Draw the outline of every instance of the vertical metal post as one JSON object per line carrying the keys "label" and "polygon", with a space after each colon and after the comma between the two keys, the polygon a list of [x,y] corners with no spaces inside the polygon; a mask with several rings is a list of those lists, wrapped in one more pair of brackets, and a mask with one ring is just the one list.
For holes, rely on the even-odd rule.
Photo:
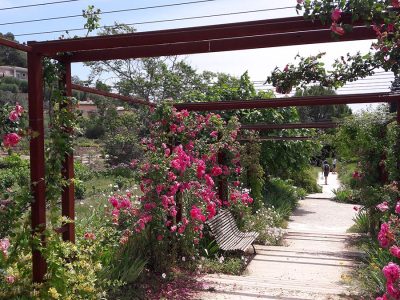
{"label": "vertical metal post", "polygon": [[[62,195],[62,216],[67,217],[74,222],[65,224],[62,232],[63,240],[68,241],[75,242],[75,204],[74,185],[73,181],[74,175],[74,160],[73,153],[65,153],[65,159],[62,166],[62,170],[61,170],[63,178],[67,181],[67,185],[63,188]],[[66,97],[72,97],[71,78],[71,62],[63,62],[65,72],[60,79],[60,84]],[[72,105],[68,101],[67,107]],[[71,128],[66,130],[72,130]]]}
{"label": "vertical metal post", "polygon": [[[34,134],[30,142],[30,166],[31,188],[33,199],[31,207],[31,225],[33,234],[42,232],[46,226],[46,212],[45,189],[45,161],[44,140],[43,97],[43,77],[42,56],[34,52],[28,52],[28,84],[29,94],[28,98],[29,102],[29,125]],[[33,282],[43,282],[45,274],[47,270],[47,265],[45,260],[38,249],[32,249],[32,256]],[[42,234],[42,244],[46,243]]]}

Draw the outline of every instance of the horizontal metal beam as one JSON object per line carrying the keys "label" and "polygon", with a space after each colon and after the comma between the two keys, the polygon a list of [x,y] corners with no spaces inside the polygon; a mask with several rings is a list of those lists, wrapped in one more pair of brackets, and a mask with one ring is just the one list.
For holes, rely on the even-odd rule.
{"label": "horizontal metal beam", "polygon": [[275,124],[268,124],[264,123],[252,124],[242,124],[240,128],[240,129],[245,130],[254,130],[258,131],[269,130],[293,129],[297,129],[318,128],[333,128],[338,127],[339,124],[335,122],[316,122],[312,123],[297,123]]}
{"label": "horizontal metal beam", "polygon": [[[36,50],[46,55],[54,55],[60,52],[71,52],[88,50],[120,48],[138,46],[146,46],[165,44],[181,43],[230,38],[270,34],[276,34],[314,30],[328,29],[329,25],[323,24],[318,20],[306,20],[302,17],[292,17],[288,18],[271,19],[215,25],[193,27],[153,31],[124,34],[109,36],[101,36],[72,39],[57,40],[41,42],[29,42],[34,46]],[[344,16],[341,18],[347,22],[351,22],[350,16]],[[353,25],[362,25],[360,22]]]}
{"label": "horizontal metal beam", "polygon": [[198,102],[174,104],[174,107],[180,110],[185,109],[191,111],[208,111],[225,110],[248,109],[256,109],[269,108],[306,106],[329,105],[363,103],[380,103],[385,102],[400,101],[400,94],[382,93],[371,93],[367,94],[352,94],[346,95],[324,96],[300,97],[280,98],[257,100],[239,100],[210,102]]}
{"label": "horizontal metal beam", "polygon": [[14,41],[13,41],[6,39],[0,37],[0,45],[16,49],[22,51],[26,52],[30,52],[32,51],[32,47],[21,44]]}
{"label": "horizontal metal beam", "polygon": [[342,42],[347,41],[371,39],[375,38],[375,33],[369,28],[361,26],[362,27],[354,27],[352,32],[348,33],[339,39],[332,39],[330,29],[324,29],[308,31],[293,32],[274,34],[268,34],[217,39],[209,39],[197,41],[172,43],[118,48],[102,50],[83,51],[70,53],[64,58],[72,62],[98,61],[103,60],[122,59],[152,57],[175,55],[184,55],[200,53],[206,53],[263,48],[310,44],[330,42]]}
{"label": "horizontal metal beam", "polygon": [[153,107],[156,105],[152,103],[143,99],[133,98],[134,97],[125,96],[100,90],[92,88],[82,86],[75,84],[71,84],[73,90],[81,91],[89,93],[103,96],[120,100],[130,103],[135,104],[140,104]]}
{"label": "horizontal metal beam", "polygon": [[307,141],[316,139],[314,137],[304,136],[269,136],[271,137],[267,137],[256,139],[240,139],[237,141],[242,142],[254,142],[273,141]]}

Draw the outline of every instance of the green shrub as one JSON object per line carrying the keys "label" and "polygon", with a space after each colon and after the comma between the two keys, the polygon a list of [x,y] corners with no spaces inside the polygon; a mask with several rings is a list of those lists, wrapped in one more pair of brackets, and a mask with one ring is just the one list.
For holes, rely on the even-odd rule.
{"label": "green shrub", "polygon": [[82,181],[87,181],[93,178],[94,177],[94,173],[93,172],[90,168],[83,164],[77,161],[74,162],[75,178]]}
{"label": "green shrub", "polygon": [[91,139],[98,139],[103,137],[105,133],[105,129],[103,125],[99,123],[89,123],[91,124],[87,124],[85,130],[84,134],[86,138]]}
{"label": "green shrub", "polygon": [[309,168],[307,169],[303,169],[290,175],[290,179],[292,179],[294,185],[305,190],[306,193],[317,193],[322,191],[321,187],[317,184],[317,177],[315,173],[313,168]]}
{"label": "green shrub", "polygon": [[297,207],[299,198],[303,194],[302,190],[297,188],[293,186],[289,180],[283,180],[279,178],[270,178],[266,183],[265,187],[266,191],[265,202],[266,206],[271,206],[275,208],[284,218],[288,218],[293,210]]}
{"label": "green shrub", "polygon": [[4,91],[8,91],[14,93],[18,93],[19,91],[19,89],[18,85],[14,84],[0,83],[0,90]]}

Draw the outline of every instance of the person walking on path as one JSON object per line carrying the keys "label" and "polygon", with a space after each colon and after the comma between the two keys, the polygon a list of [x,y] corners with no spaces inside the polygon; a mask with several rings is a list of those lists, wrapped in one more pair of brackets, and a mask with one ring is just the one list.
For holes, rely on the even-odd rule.
{"label": "person walking on path", "polygon": [[337,160],[338,159],[334,158],[332,164],[332,172],[333,174],[337,172],[336,171]]}
{"label": "person walking on path", "polygon": [[325,185],[329,184],[327,182],[327,180],[330,170],[330,167],[327,161],[325,159],[322,166],[323,173],[325,180]]}

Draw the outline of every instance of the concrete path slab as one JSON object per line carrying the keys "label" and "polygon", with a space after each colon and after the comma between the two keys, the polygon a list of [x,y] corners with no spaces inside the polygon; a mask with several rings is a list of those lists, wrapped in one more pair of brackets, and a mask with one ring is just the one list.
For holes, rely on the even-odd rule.
{"label": "concrete path slab", "polygon": [[353,209],[353,205],[343,204],[332,201],[333,190],[340,187],[336,174],[331,173],[328,178],[328,185],[323,185],[324,179],[319,176],[318,183],[322,185],[323,189],[322,193],[309,195],[306,199],[300,201],[299,206],[294,212],[289,221],[287,234],[282,247],[256,245],[257,254],[251,262],[243,276],[217,275],[208,275],[201,279],[207,283],[211,290],[201,295],[200,299],[285,299],[289,300],[312,299],[348,299],[351,292],[345,281],[346,274],[354,268],[354,259],[358,254],[347,249],[346,242],[352,235],[345,232],[353,224],[352,220],[356,213]]}

